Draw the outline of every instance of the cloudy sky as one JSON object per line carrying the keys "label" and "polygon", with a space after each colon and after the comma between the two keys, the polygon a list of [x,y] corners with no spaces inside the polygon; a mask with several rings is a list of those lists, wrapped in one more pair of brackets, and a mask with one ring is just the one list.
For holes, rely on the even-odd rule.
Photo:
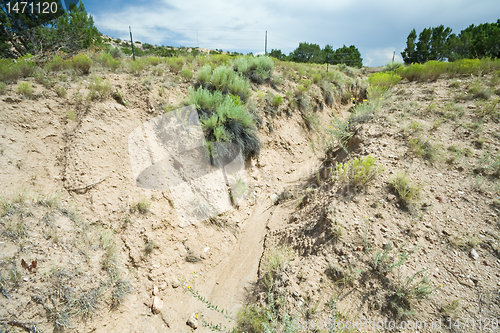
{"label": "cloudy sky", "polygon": [[401,60],[400,52],[404,49],[409,32],[414,28],[419,32],[424,28],[442,25],[451,27],[456,34],[471,24],[491,23],[500,19],[500,0],[433,0],[407,1],[385,0],[336,0],[332,1],[316,0],[300,1],[286,0],[255,0],[251,1],[191,0],[176,1],[168,0],[106,0],[83,0],[87,10],[93,17],[99,31],[114,38],[129,39],[128,26],[132,27],[134,40],[160,45],[183,46],[195,46],[256,54],[264,51],[265,31],[268,30],[268,50],[280,49],[287,54],[295,49],[300,42],[316,43],[323,47],[328,43],[335,48],[354,45],[360,50],[364,66],[383,66],[392,59],[392,53],[396,51],[396,60]]}

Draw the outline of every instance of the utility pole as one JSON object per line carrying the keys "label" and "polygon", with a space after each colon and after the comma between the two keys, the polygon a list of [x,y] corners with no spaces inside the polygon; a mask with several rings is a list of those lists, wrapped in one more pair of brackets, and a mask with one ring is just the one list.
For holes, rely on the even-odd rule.
{"label": "utility pole", "polygon": [[328,73],[329,65],[329,48],[327,48],[327,68],[326,72]]}
{"label": "utility pole", "polygon": [[265,54],[267,57],[267,31],[266,29],[265,42]]}
{"label": "utility pole", "polygon": [[392,64],[394,63],[395,53],[395,51],[393,51]]}
{"label": "utility pole", "polygon": [[131,27],[129,26],[130,35],[131,41],[131,45],[133,57],[134,62],[135,60],[135,56],[134,45],[132,36]]}

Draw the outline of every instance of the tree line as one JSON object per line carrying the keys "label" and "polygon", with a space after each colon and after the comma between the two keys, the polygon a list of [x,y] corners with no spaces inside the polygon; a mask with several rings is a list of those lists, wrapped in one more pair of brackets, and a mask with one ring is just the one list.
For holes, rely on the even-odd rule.
{"label": "tree line", "polygon": [[465,58],[482,58],[486,57],[495,58],[500,58],[500,18],[497,22],[480,24],[476,26],[473,24],[463,30],[457,35],[453,33],[451,28],[441,25],[437,27],[426,28],[421,31],[417,38],[417,34],[414,28],[407,37],[406,47],[401,54],[403,59],[406,64],[415,63],[424,63],[430,60],[442,60],[453,61]]}
{"label": "tree line", "polygon": [[331,45],[327,45],[322,49],[318,44],[303,42],[305,43],[299,43],[298,47],[287,55],[278,49],[272,49],[268,55],[281,60],[303,63],[314,63],[323,64],[327,63],[335,65],[336,64],[345,64],[354,67],[362,68],[362,59],[359,50],[353,45],[348,47],[344,45],[343,47],[334,50]]}

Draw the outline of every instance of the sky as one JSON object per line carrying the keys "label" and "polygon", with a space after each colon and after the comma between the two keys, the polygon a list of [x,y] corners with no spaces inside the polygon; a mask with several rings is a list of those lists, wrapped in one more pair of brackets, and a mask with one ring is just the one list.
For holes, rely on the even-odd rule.
{"label": "sky", "polygon": [[413,1],[379,0],[310,0],[306,1],[280,0],[223,1],[219,0],[185,0],[181,1],[163,0],[106,0],[83,0],[86,9],[93,16],[95,24],[100,32],[111,37],[130,41],[129,26],[132,30],[134,41],[156,45],[198,47],[257,54],[264,52],[266,32],[268,40],[267,50],[279,49],[287,55],[302,42],[314,43],[323,48],[327,43],[335,49],[340,47],[354,45],[359,49],[365,66],[381,66],[391,61],[395,51],[395,61],[402,61],[400,54],[406,46],[406,38],[414,27],[418,33],[425,28],[443,25],[450,28],[457,34],[471,24],[492,23],[500,19],[500,0],[427,0]]}

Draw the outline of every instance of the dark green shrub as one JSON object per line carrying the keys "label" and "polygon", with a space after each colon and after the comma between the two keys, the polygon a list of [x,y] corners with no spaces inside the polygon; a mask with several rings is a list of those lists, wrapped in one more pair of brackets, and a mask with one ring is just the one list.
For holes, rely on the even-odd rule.
{"label": "dark green shrub", "polygon": [[[249,158],[257,156],[260,150],[260,143],[255,131],[255,124],[252,115],[246,111],[244,106],[238,96],[230,95],[224,95],[219,91],[212,92],[200,86],[197,90],[190,88],[188,91],[188,97],[183,104],[189,105],[194,104],[198,112],[202,125],[203,130],[208,143],[208,149],[211,150],[211,142],[229,142],[237,144],[245,158]],[[218,154],[224,155],[225,152],[218,151]]]}

